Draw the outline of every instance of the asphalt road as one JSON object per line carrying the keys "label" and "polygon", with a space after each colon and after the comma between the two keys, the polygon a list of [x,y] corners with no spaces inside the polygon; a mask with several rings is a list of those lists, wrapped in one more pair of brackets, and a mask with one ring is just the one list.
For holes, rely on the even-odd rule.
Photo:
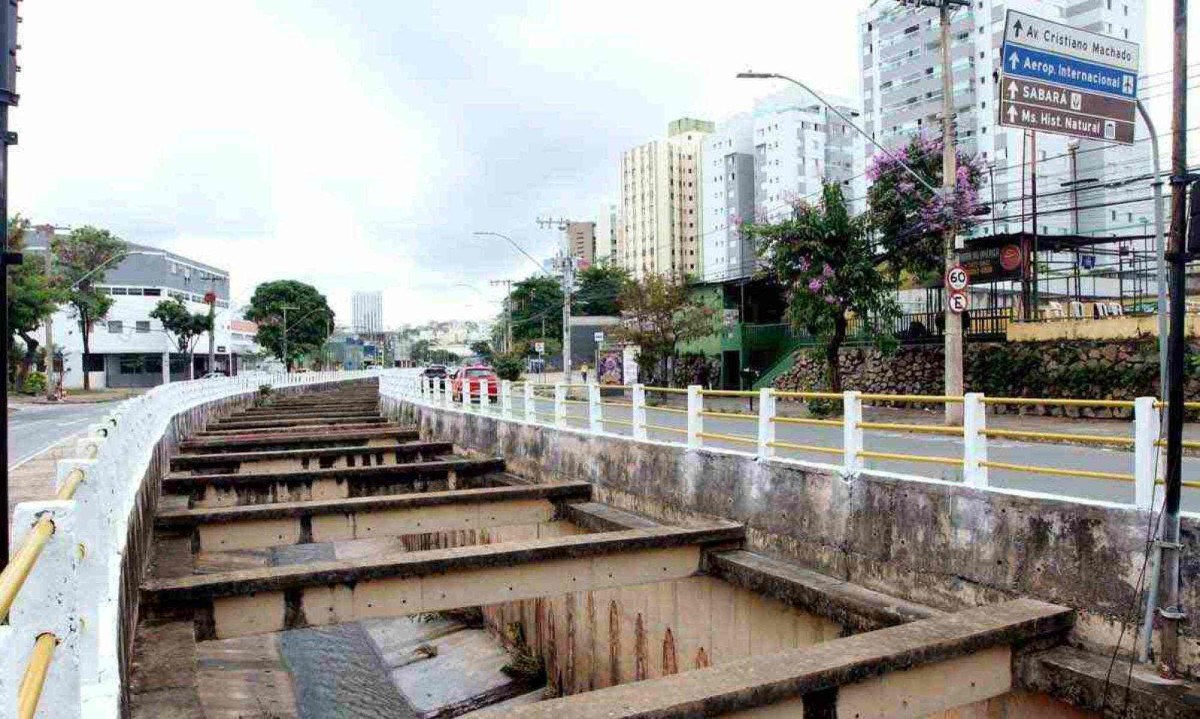
{"label": "asphalt road", "polygon": [[[1022,465],[1133,474],[1133,452],[1117,448],[1012,441],[993,438],[988,443],[989,460]],[[988,472],[991,486],[1132,504],[1134,495],[1133,483],[1111,480],[1068,477],[993,469]],[[961,459],[962,441],[956,437],[875,430],[866,430],[863,450],[890,453]],[[840,449],[842,445],[842,427],[777,424],[775,440],[795,444]],[[895,460],[867,459],[867,468],[961,482],[961,468],[951,465]],[[678,442],[685,441],[686,415],[676,408],[666,411],[647,407],[647,420],[648,430],[649,439]],[[757,432],[757,418],[745,419],[705,417],[704,433],[732,435],[754,440]],[[606,431],[629,436],[632,427],[618,422],[630,422],[630,409],[606,405],[603,409],[605,418],[619,421],[603,425]],[[841,455],[779,448],[779,456],[835,465],[841,465]],[[573,403],[568,405],[568,424],[577,427],[587,427],[587,405]],[[753,443],[704,439],[706,446],[750,452],[756,451]],[[1200,490],[1184,488],[1182,503],[1183,511],[1200,512]],[[1183,474],[1185,480],[1200,480],[1200,458],[1184,457]],[[553,402],[537,400],[538,421],[552,422]],[[1132,423],[1114,424],[1111,434],[1132,435]],[[513,397],[514,414],[522,412],[521,397]]]}
{"label": "asphalt road", "polygon": [[10,468],[62,440],[85,430],[88,424],[96,422],[111,410],[112,402],[89,404],[36,404],[24,405],[10,412],[8,419],[8,464]]}

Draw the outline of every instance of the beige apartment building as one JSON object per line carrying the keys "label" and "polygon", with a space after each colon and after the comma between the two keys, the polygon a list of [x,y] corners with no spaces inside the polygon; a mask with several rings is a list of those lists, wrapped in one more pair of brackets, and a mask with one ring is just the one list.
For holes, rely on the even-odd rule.
{"label": "beige apartment building", "polygon": [[589,265],[594,263],[596,258],[596,222],[568,222],[566,230],[571,254]]}
{"label": "beige apartment building", "polygon": [[702,272],[701,202],[701,155],[704,138],[715,129],[712,122],[690,118],[683,118],[669,123],[667,137],[634,148],[621,155],[621,195],[619,207],[616,262],[636,278],[657,274],[680,278]]}

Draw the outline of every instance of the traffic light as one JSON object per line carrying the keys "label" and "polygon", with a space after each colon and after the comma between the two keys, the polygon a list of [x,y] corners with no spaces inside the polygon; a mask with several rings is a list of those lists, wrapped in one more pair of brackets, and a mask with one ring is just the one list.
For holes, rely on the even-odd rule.
{"label": "traffic light", "polygon": [[1195,255],[1200,254],[1200,182],[1194,182],[1191,187],[1189,214],[1185,246],[1187,255]]}
{"label": "traffic light", "polygon": [[0,21],[3,25],[0,35],[3,39],[4,45],[3,52],[0,56],[0,84],[0,102],[9,105],[17,105],[19,96],[16,91],[16,75],[20,68],[17,61],[17,53],[20,48],[18,41],[18,26],[21,21],[18,11],[18,0],[0,0],[3,4],[3,12],[0,16]]}

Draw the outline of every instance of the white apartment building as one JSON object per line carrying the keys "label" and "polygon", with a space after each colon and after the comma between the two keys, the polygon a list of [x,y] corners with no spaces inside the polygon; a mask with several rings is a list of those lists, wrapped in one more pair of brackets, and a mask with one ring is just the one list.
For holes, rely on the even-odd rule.
{"label": "white apartment building", "polygon": [[[957,9],[952,16],[952,63],[956,140],[961,150],[979,157],[985,172],[980,198],[994,209],[973,232],[977,235],[1002,234],[1033,230],[1030,169],[1035,150],[1026,131],[998,125],[1000,56],[1006,10],[1013,9],[1080,28],[1142,43],[1145,36],[1145,0],[973,0],[968,7]],[[1098,237],[1137,235],[1153,232],[1149,176],[1153,169],[1147,131],[1139,117],[1134,146],[1123,146],[1038,132],[1036,139],[1038,211],[1037,230],[1041,236],[1075,234]],[[864,130],[886,147],[902,146],[917,132],[941,135],[942,71],[938,10],[901,5],[897,0],[872,0],[858,18]],[[1055,255],[1047,259],[1054,266],[1066,269],[1061,274],[1079,276],[1074,255]],[[1116,293],[1114,281],[1093,278],[1089,287],[1097,294]],[[1152,239],[1131,240],[1128,247],[1139,253],[1151,251]],[[861,164],[864,169],[874,149],[865,144]],[[1064,276],[1064,292],[1075,286]],[[1108,186],[1120,180],[1130,180],[1129,185]],[[1143,80],[1140,96],[1145,97],[1147,83]]]}
{"label": "white apartment building", "polygon": [[[855,164],[860,156],[861,137],[844,120],[803,89],[790,87],[756,102],[753,112],[741,113],[720,124],[704,141],[703,158],[704,211],[702,228],[705,281],[722,281],[752,275],[756,262],[756,247],[740,233],[739,221],[776,221],[785,216],[795,202],[817,200],[824,181],[846,182],[845,193],[855,210],[861,210],[864,184]],[[840,112],[853,119],[858,113],[850,101],[843,98],[825,96]]]}
{"label": "white apartment building", "polygon": [[609,260],[617,255],[617,206],[613,204],[606,204],[600,210],[596,224],[595,237],[595,258],[597,262]]}
{"label": "white apartment building", "polygon": [[700,229],[702,215],[700,157],[704,138],[714,129],[711,122],[684,117],[670,123],[667,138],[635,147],[621,155],[621,191],[616,262],[639,279],[651,273],[681,278],[702,272],[702,251]]}
{"label": "white apartment building", "polygon": [[352,319],[354,332],[365,334],[378,334],[383,332],[383,308],[382,291],[354,291],[352,295]]}

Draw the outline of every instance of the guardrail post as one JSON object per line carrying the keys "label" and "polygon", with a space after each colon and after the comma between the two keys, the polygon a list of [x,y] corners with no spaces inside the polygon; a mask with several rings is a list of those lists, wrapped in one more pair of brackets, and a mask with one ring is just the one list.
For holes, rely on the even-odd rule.
{"label": "guardrail post", "polygon": [[22,547],[34,526],[42,516],[48,516],[54,522],[54,531],[18,592],[9,612],[9,628],[11,632],[6,650],[0,658],[0,699],[13,701],[6,708],[13,707],[35,642],[41,634],[52,633],[57,641],[39,703],[39,716],[80,717],[79,634],[80,628],[78,611],[79,585],[77,570],[80,552],[75,523],[78,514],[76,502],[68,500],[22,502],[15,509],[13,519],[13,547]]}
{"label": "guardrail post", "polygon": [[463,411],[470,412],[470,379],[464,376],[464,377],[460,385],[460,397]]}
{"label": "guardrail post", "polygon": [[509,380],[502,380],[499,389],[500,394],[501,416],[505,419],[512,419],[512,382]]}
{"label": "guardrail post", "polygon": [[772,445],[775,441],[775,433],[776,399],[770,387],[760,388],[759,397],[759,402],[757,455],[760,460],[766,460],[775,455],[775,449]]}
{"label": "guardrail post", "polygon": [[843,396],[843,439],[844,471],[848,474],[853,474],[861,471],[865,467],[861,453],[863,449],[863,432],[859,425],[862,420],[862,404],[859,391],[844,391]]}
{"label": "guardrail post", "polygon": [[631,413],[632,435],[635,440],[647,440],[646,417],[645,388],[643,384],[633,384],[631,387]]}
{"label": "guardrail post", "polygon": [[524,410],[524,420],[528,423],[536,423],[536,406],[534,396],[534,387],[530,382],[526,381],[523,386]]}
{"label": "guardrail post", "polygon": [[566,402],[567,386],[561,382],[554,385],[554,424],[556,427],[563,428],[567,427],[567,410]]}
{"label": "guardrail post", "polygon": [[480,414],[486,414],[488,409],[491,409],[488,405],[488,383],[486,378],[480,378],[476,384],[476,387],[478,391],[478,405]]}
{"label": "guardrail post", "polygon": [[450,408],[453,402],[452,391],[452,385],[450,382],[449,378],[440,378],[441,390],[440,396],[442,407]]}
{"label": "guardrail post", "polygon": [[702,387],[698,385],[688,385],[687,390],[687,447],[692,448],[698,448],[703,446],[703,438],[699,435],[703,434],[703,397],[701,393]]}
{"label": "guardrail post", "polygon": [[[1159,411],[1155,406],[1155,397],[1139,397],[1134,400],[1134,433],[1135,437],[1134,454],[1135,506],[1140,509],[1152,509],[1152,504],[1157,476],[1158,463],[1156,459],[1158,451],[1157,443],[1160,436],[1160,422]],[[1164,495],[1160,495],[1160,501]]]}
{"label": "guardrail post", "polygon": [[603,432],[602,411],[600,387],[598,384],[593,382],[588,385],[588,406],[589,426],[591,433],[598,434]]}
{"label": "guardrail post", "polygon": [[982,463],[986,463],[988,454],[987,437],[983,433],[986,426],[986,407],[981,393],[965,393],[963,400],[964,407],[963,418],[963,481],[968,486],[980,488],[988,487],[988,468]]}

